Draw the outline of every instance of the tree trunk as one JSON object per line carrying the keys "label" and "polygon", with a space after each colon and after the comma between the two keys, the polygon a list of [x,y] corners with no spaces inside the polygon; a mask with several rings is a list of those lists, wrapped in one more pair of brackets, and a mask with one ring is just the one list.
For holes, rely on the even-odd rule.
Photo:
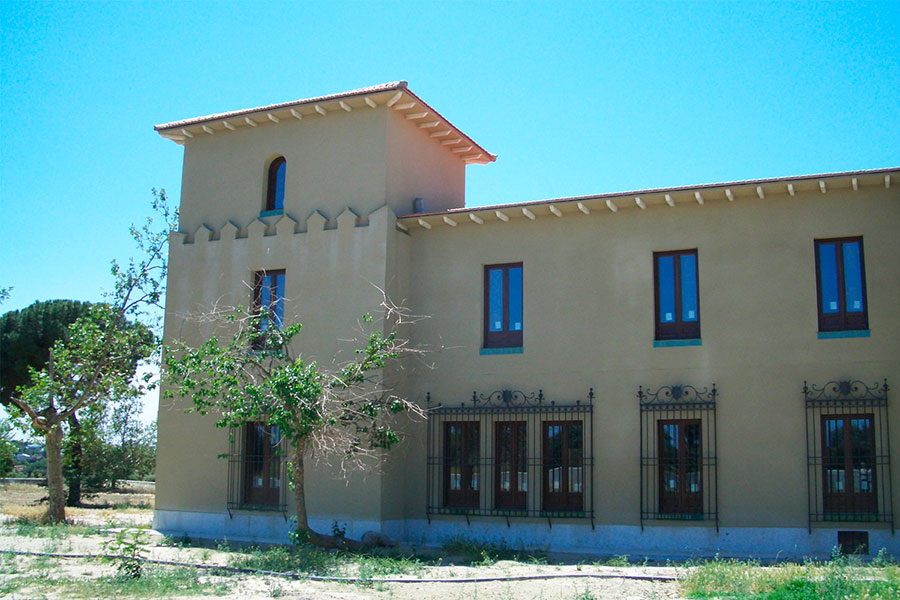
{"label": "tree trunk", "polygon": [[360,550],[364,548],[363,544],[358,541],[340,537],[326,535],[316,532],[309,527],[308,518],[305,501],[304,478],[304,461],[303,457],[304,449],[300,447],[292,448],[292,453],[290,458],[292,467],[291,474],[296,511],[297,522],[295,531],[298,535],[298,540],[304,539],[313,545],[329,549],[337,549]]}
{"label": "tree trunk", "polygon": [[67,469],[68,473],[67,481],[68,485],[68,496],[65,505],[73,507],[80,506],[81,502],[82,464],[82,457],[83,453],[80,424],[74,412],[68,420],[71,430],[70,434],[72,443],[69,447],[69,452],[70,464]]}
{"label": "tree trunk", "polygon": [[47,459],[47,482],[49,497],[49,504],[47,518],[50,523],[65,523],[65,502],[63,488],[61,445],[63,431],[60,423],[56,423],[45,434],[45,444]]}

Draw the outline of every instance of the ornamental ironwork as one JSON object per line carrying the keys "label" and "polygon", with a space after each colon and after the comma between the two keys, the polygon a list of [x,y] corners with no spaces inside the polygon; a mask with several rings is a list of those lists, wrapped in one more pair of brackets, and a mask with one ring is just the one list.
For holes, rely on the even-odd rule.
{"label": "ornamental ironwork", "polygon": [[593,518],[593,408],[594,392],[591,387],[586,398],[560,402],[548,398],[543,391],[529,392],[512,389],[501,389],[486,393],[473,392],[465,399],[451,405],[434,403],[430,392],[426,395],[428,420],[426,427],[427,465],[426,476],[426,515],[429,520],[436,515],[456,515],[461,517],[500,516],[507,519],[523,517],[546,518],[551,525],[554,518]]}
{"label": "ornamental ironwork", "polygon": [[811,385],[804,381],[803,391],[806,402],[872,401],[881,401],[886,402],[889,389],[886,377],[881,384],[874,382],[871,386],[860,380],[837,380],[831,381],[821,386]]}
{"label": "ornamental ironwork", "polygon": [[690,406],[715,403],[718,392],[714,383],[710,388],[699,389],[692,385],[681,384],[662,386],[654,391],[646,390],[640,385],[637,394],[642,409],[652,410],[655,406],[665,410],[675,408],[681,405]]}
{"label": "ornamental ironwork", "polygon": [[641,527],[648,521],[678,520],[714,522],[718,531],[717,435],[716,406],[718,391],[715,385],[701,388],[686,384],[672,384],[652,390],[639,387],[637,394],[640,411],[640,469]]}
{"label": "ornamental ironwork", "polygon": [[869,385],[860,379],[831,380],[819,386],[804,381],[802,390],[806,412],[807,484],[810,533],[815,523],[865,522],[886,523],[894,530],[892,483],[891,478],[888,402],[889,385],[886,379]]}

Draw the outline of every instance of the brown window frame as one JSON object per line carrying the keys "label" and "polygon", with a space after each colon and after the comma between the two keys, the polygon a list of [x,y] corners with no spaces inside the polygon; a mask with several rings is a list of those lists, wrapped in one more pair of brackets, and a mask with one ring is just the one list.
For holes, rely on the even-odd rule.
{"label": "brown window frame", "polygon": [[[868,316],[868,306],[863,236],[858,236],[820,239],[814,240],[818,321],[819,332],[865,330],[869,329]],[[849,242],[858,242],[863,309],[860,313],[847,312],[846,307],[846,283],[844,271],[843,244]],[[834,244],[836,251],[835,255],[838,284],[838,298],[839,308],[838,313],[824,313],[820,251],[821,245]]]}
{"label": "brown window frame", "polygon": [[[242,499],[242,504],[246,506],[255,506],[276,507],[280,505],[283,481],[281,465],[282,459],[279,450],[281,439],[276,426],[268,425],[262,422],[247,422],[244,428],[244,442],[242,459],[244,480]],[[253,485],[253,477],[256,465],[259,465],[263,484],[257,487]],[[263,437],[259,442],[259,447],[263,448],[261,454],[249,454],[256,446],[260,427],[263,431]],[[267,443],[273,434],[278,436],[278,440],[275,444]],[[278,481],[277,485],[272,485],[273,479]]]}
{"label": "brown window frame", "polygon": [[[703,513],[703,431],[701,419],[667,419],[657,421],[658,482],[659,513],[664,514],[679,514],[690,515]],[[664,427],[673,425],[678,426],[678,447],[676,459],[678,478],[678,491],[674,494],[666,491],[665,472],[665,458]],[[687,455],[686,429],[688,425],[697,427],[700,444],[697,450],[697,460],[696,469],[699,479],[699,492],[688,492],[687,477],[689,464]]]}
{"label": "brown window frame", "polygon": [[[453,508],[466,508],[477,509],[480,505],[480,489],[482,479],[480,465],[480,421],[449,421],[444,423],[443,440],[443,472],[444,507]],[[450,443],[451,427],[460,427],[462,434],[461,455],[457,456],[450,454]],[[454,466],[460,466],[460,490],[451,490],[451,482],[452,470]],[[473,478],[475,482],[474,490],[472,486]],[[474,450],[474,459],[471,457]]]}
{"label": "brown window frame", "polygon": [[[497,421],[495,425],[494,435],[495,449],[494,479],[495,493],[495,508],[511,510],[526,510],[527,494],[528,461],[527,456],[527,432],[526,421]],[[506,456],[509,456],[510,472],[510,491],[503,491],[502,486],[502,478],[501,467]],[[502,428],[510,427],[510,438],[508,448],[503,445]],[[518,474],[524,471],[526,474],[525,489],[520,485]]]}
{"label": "brown window frame", "polygon": [[[655,340],[660,341],[682,339],[700,339],[701,333],[699,278],[699,264],[698,249],[689,249],[657,252],[653,253],[654,310]],[[682,296],[681,265],[680,256],[694,255],[696,271],[697,321],[684,321],[682,317]],[[660,317],[660,296],[659,259],[668,256],[674,257],[673,264],[674,290],[675,295],[674,302],[675,321],[671,323],[663,323]]]}
{"label": "brown window frame", "polygon": [[[864,414],[825,414],[821,416],[821,435],[823,513],[827,516],[840,515],[878,514],[877,481],[877,463],[875,450],[874,413]],[[869,422],[868,456],[871,474],[870,489],[866,492],[855,492],[848,488],[853,485],[853,448],[850,423],[853,420],[865,420]],[[832,465],[828,459],[828,434],[827,421],[843,421],[843,450],[844,492],[829,492],[830,480],[827,473]]]}
{"label": "brown window frame", "polygon": [[[484,348],[521,348],[523,344],[524,316],[524,271],[522,262],[484,265],[484,288],[483,292],[484,310],[483,320],[484,334]],[[522,268],[522,324],[522,328],[514,331],[509,329],[509,271],[515,268]],[[503,270],[502,292],[503,296],[503,329],[499,331],[490,331],[490,274],[491,270]]]}
{"label": "brown window frame", "polygon": [[[284,206],[284,200],[286,181],[286,160],[283,156],[279,156],[270,163],[268,171],[266,201],[266,211],[283,210]],[[283,185],[280,208],[276,206],[277,200],[277,185],[278,169],[283,164],[285,168],[285,179]]]}
{"label": "brown window frame", "polygon": [[[542,421],[542,437],[543,441],[542,454],[542,503],[544,511],[567,511],[580,512],[584,510],[584,487],[586,479],[585,474],[585,450],[584,446],[585,434],[585,424],[582,420],[575,421]],[[561,468],[560,491],[556,492],[550,490],[550,469],[556,466],[549,455],[549,447],[550,443],[549,430],[553,426],[562,426],[561,434],[562,444],[559,468]],[[571,463],[569,453],[569,427],[577,426],[581,428],[581,437],[580,460],[575,464]],[[581,468],[581,492],[569,492],[569,476],[571,468]]]}
{"label": "brown window frame", "polygon": [[[268,276],[272,277],[269,289],[269,297],[270,299],[266,318],[269,324],[267,327],[275,327],[276,320],[273,308],[278,299],[277,292],[277,276],[282,275],[285,279],[285,287],[286,285],[286,274],[284,269],[278,269],[274,270],[263,270],[254,272],[253,302],[252,314],[258,317],[261,315],[262,308],[262,283],[263,277]],[[253,349],[262,349],[265,345],[267,336],[264,331],[260,331],[253,343]],[[282,296],[282,306],[281,325],[283,328],[284,320],[284,299]],[[260,322],[260,329],[263,323]]]}

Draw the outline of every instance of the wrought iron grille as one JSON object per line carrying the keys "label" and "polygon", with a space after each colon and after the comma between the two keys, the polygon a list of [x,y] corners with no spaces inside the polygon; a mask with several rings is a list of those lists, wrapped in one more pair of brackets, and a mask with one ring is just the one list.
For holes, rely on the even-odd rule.
{"label": "wrought iron grille", "polygon": [[283,451],[284,441],[280,442],[275,450],[278,463],[277,467],[267,474],[267,484],[273,487],[277,484],[277,492],[265,502],[254,501],[248,494],[249,479],[252,472],[251,465],[272,458],[271,455],[261,455],[250,453],[247,444],[246,426],[229,431],[229,444],[227,482],[227,509],[229,517],[233,517],[232,510],[278,511],[287,519],[287,497],[288,492],[287,461]]}
{"label": "wrought iron grille", "polygon": [[894,532],[890,456],[890,441],[888,411],[888,384],[886,378],[881,384],[875,383],[870,386],[859,380],[831,381],[821,386],[811,385],[804,381],[803,392],[805,401],[809,522],[810,532],[814,522],[840,522],[844,521],[888,523]]}
{"label": "wrought iron grille", "polygon": [[637,394],[640,410],[640,472],[641,528],[647,520],[671,520],[714,521],[718,531],[718,518],[716,402],[718,392],[714,383],[711,388],[698,389],[690,385],[663,386],[652,392],[640,386]]}
{"label": "wrought iron grille", "polygon": [[589,518],[593,521],[593,387],[585,400],[564,403],[548,400],[542,391],[528,394],[521,391],[500,390],[487,394],[472,393],[471,400],[455,406],[433,405],[431,395],[427,394],[428,410],[427,434],[426,513],[429,520],[436,515],[485,516],[513,517],[534,517],[551,518]]}

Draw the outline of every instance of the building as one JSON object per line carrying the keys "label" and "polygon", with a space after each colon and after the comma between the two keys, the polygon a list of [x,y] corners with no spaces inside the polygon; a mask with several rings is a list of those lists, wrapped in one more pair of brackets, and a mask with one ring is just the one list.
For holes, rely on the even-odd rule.
{"label": "building", "polygon": [[[838,542],[900,553],[894,518],[900,511],[900,421],[888,395],[900,379],[900,168],[691,186],[472,208],[464,203],[465,167],[496,159],[400,82],[334,95],[168,123],[155,129],[185,147],[180,230],[171,240],[165,338],[199,342],[203,328],[183,316],[219,304],[264,303],[282,318],[302,321],[305,355],[331,361],[357,316],[379,305],[380,288],[429,318],[411,330],[412,342],[433,347],[433,367],[390,372],[402,392],[433,409],[428,423],[409,423],[407,440],[370,471],[345,481],[325,467],[307,475],[310,524],[327,533],[335,521],[354,537],[373,529],[412,543],[435,543],[454,535],[560,551],[647,556],[708,555],[827,556]],[[155,526],[167,534],[285,541],[291,509],[282,462],[265,444],[266,428],[252,426],[233,438],[201,417],[164,402],[160,407]]]}

